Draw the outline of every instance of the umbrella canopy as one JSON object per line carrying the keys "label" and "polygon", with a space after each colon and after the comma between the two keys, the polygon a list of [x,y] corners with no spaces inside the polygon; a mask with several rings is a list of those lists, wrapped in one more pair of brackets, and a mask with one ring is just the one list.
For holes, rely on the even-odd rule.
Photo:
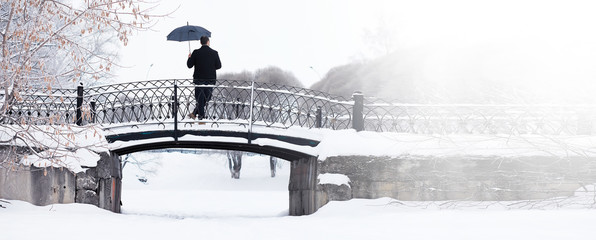
{"label": "umbrella canopy", "polygon": [[168,34],[167,39],[167,40],[172,41],[180,41],[178,42],[186,41],[199,40],[203,36],[211,37],[211,32],[204,28],[203,27],[190,25],[187,24],[186,26],[178,27]]}

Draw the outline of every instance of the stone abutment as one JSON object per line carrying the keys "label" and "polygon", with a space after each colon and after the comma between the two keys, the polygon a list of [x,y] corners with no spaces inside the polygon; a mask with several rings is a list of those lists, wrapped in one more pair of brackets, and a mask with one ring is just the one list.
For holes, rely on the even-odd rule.
{"label": "stone abutment", "polygon": [[389,197],[403,201],[438,201],[455,200],[478,201],[504,201],[531,200],[573,196],[575,191],[589,185],[596,183],[596,159],[584,157],[550,157],[544,156],[507,158],[495,156],[490,157],[482,156],[441,157],[419,156],[384,157],[372,156],[338,156],[318,161],[317,174],[342,174],[349,178],[349,183],[340,185],[334,184],[318,184],[317,189],[319,201],[344,200],[355,198],[363,198],[367,199]]}
{"label": "stone abutment", "polygon": [[84,172],[74,173],[65,168],[25,166],[18,164],[18,159],[11,161],[11,163],[5,163],[0,166],[0,198],[3,199],[25,201],[40,206],[62,203],[81,203],[90,204],[115,212],[120,212],[121,181],[122,177],[120,161],[120,156],[104,152],[100,154],[100,159],[97,164],[97,167],[90,167]]}
{"label": "stone abutment", "polygon": [[[341,201],[356,198],[370,199],[374,198],[387,197],[402,201],[445,201],[450,200],[481,201],[501,201],[534,200],[573,196],[578,189],[596,183],[596,159],[585,157],[550,157],[544,156],[511,158],[480,156],[438,157],[409,155],[396,157],[380,156],[336,156],[321,160],[314,157],[305,157],[291,161],[290,179],[288,184],[289,198],[289,214],[295,216],[312,214],[330,201]],[[21,200],[37,205],[46,205],[60,203],[80,203],[91,204],[115,212],[120,212],[121,181],[122,175],[120,155],[112,153],[100,153],[100,159],[96,166],[75,174],[64,168],[40,168],[32,166],[12,165],[3,164],[0,170],[0,199]],[[321,181],[323,175],[342,176],[346,181],[342,183]]]}

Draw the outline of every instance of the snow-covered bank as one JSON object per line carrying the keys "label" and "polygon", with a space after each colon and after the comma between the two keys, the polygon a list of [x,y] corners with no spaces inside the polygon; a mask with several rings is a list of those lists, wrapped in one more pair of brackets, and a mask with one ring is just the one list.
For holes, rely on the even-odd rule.
{"label": "snow-covered bank", "polygon": [[58,125],[11,125],[8,124],[0,126],[0,141],[3,141],[5,145],[23,147],[24,149],[28,148],[47,149],[34,154],[26,155],[19,163],[26,166],[66,168],[75,173],[83,172],[85,167],[95,167],[100,159],[99,152],[109,152],[108,144],[106,140],[104,131],[97,125],[88,126]]}
{"label": "snow-covered bank", "polygon": [[[205,215],[182,218],[162,216],[116,214],[87,205],[75,204],[35,207],[23,202],[14,201],[5,209],[0,209],[0,229],[3,239],[37,239],[48,238],[97,240],[106,238],[125,239],[255,239],[263,240],[272,239],[399,239],[484,239],[488,240],[515,239],[538,239],[542,240],[557,239],[589,239],[593,235],[592,224],[596,219],[596,215],[594,210],[465,210],[429,210],[400,207],[390,203],[389,198],[375,200],[352,200],[344,202],[331,202],[313,215],[300,217],[274,216],[268,217]],[[106,229],[103,234],[96,229]]]}
{"label": "snow-covered bank", "polygon": [[270,178],[268,157],[255,155],[244,158],[240,180],[231,179],[224,155],[215,153],[199,155],[190,154],[145,152],[134,155],[137,160],[149,160],[153,165],[153,174],[142,175],[148,179],[144,184],[137,179],[142,173],[131,164],[124,168],[123,197],[123,214],[116,214],[90,205],[78,204],[68,204],[39,207],[20,201],[12,201],[0,210],[0,239],[16,240],[50,238],[88,240],[112,238],[117,239],[225,239],[343,239],[485,239],[489,240],[516,239],[589,239],[593,235],[592,224],[596,219],[596,210],[591,209],[593,188],[588,188],[588,193],[578,190],[576,198],[558,199],[542,203],[550,203],[539,207],[541,203],[525,201],[538,209],[519,207],[511,202],[398,202],[389,198],[369,200],[358,199],[329,203],[312,215],[297,217],[287,216],[287,189],[289,164],[285,163],[278,171],[278,177]]}

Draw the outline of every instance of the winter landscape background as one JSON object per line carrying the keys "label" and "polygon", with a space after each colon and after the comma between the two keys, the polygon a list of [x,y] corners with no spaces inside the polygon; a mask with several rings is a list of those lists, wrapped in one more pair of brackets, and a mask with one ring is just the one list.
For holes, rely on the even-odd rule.
{"label": "winter landscape background", "polygon": [[[149,175],[130,164],[124,168],[122,214],[117,214],[84,204],[59,204],[41,207],[18,201],[12,201],[0,210],[0,235],[2,239],[37,239],[58,236],[63,239],[236,239],[460,239],[591,239],[593,223],[596,219],[595,210],[589,208],[595,204],[593,192],[588,194],[580,190],[566,203],[556,199],[534,202],[401,202],[386,198],[368,200],[358,199],[342,202],[331,202],[312,215],[297,217],[287,216],[289,162],[283,162],[276,178],[269,177],[269,157],[256,155],[245,157],[240,180],[231,179],[227,167],[225,154],[213,152],[199,155],[192,153],[164,153],[153,152],[133,154],[135,158],[151,161],[147,167],[155,172]],[[137,179],[147,177],[146,184]]]}
{"label": "winter landscape background", "polygon": [[[151,31],[135,32],[126,46],[111,47],[120,54],[118,63],[122,65],[107,82],[121,82],[154,79],[190,78],[193,72],[185,67],[188,44],[165,41],[165,35],[174,28],[187,23],[204,26],[213,32],[212,46],[221,53],[223,67],[220,76],[245,80],[274,81],[297,85],[348,96],[356,89],[367,95],[395,99],[398,103],[529,104],[594,105],[596,50],[594,3],[587,0],[556,1],[510,0],[494,2],[470,0],[434,1],[327,1],[311,0],[290,3],[270,0],[205,2],[178,0],[161,2],[157,13],[175,12],[157,23]],[[36,206],[20,201],[0,201],[0,240],[53,238],[70,239],[409,239],[592,239],[596,202],[595,187],[590,183],[578,189],[573,197],[515,202],[402,202],[387,198],[353,200],[329,203],[310,216],[288,217],[288,162],[283,162],[276,178],[270,178],[268,156],[245,155],[240,179],[231,179],[224,154],[215,152],[183,153],[146,152],[134,154],[135,159],[146,161],[145,172],[130,164],[124,168],[122,214],[117,214],[84,204],[62,204]],[[592,136],[492,135],[415,135],[344,131],[325,134],[327,141],[316,150],[320,158],[335,154],[456,156],[475,155],[498,157],[533,156],[596,156],[596,139]],[[6,2],[2,2],[2,20],[8,18]],[[76,85],[69,77],[66,82]]]}

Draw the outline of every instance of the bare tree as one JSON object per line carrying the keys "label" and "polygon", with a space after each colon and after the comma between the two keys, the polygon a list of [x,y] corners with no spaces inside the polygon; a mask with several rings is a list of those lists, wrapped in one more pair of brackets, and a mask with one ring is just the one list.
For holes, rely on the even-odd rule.
{"label": "bare tree", "polygon": [[270,66],[265,68],[257,69],[255,72],[245,71],[237,73],[226,73],[219,75],[220,79],[234,80],[251,81],[266,83],[278,84],[288,86],[299,87],[303,87],[303,85],[295,76],[292,72],[286,71],[278,67],[274,66]]}
{"label": "bare tree", "polygon": [[294,74],[288,71],[285,71],[278,67],[270,66],[265,68],[256,70],[254,75],[256,83],[257,82],[270,83],[288,86],[299,87],[303,87],[303,85],[294,75]]}
{"label": "bare tree", "polygon": [[[282,86],[303,87],[303,84],[291,72],[283,70],[281,68],[274,66],[264,67],[253,72],[247,71],[236,73],[228,73],[220,74],[218,78],[229,80],[252,81],[263,83],[277,84]],[[241,164],[242,160],[242,152],[231,151],[227,152],[229,168],[233,178],[238,179],[240,175]],[[261,104],[271,106],[279,104],[279,100],[275,97],[275,93],[270,93],[272,94],[260,96]],[[236,91],[232,90],[225,93],[231,98],[245,99],[250,97],[249,92]],[[277,159],[271,156],[270,163],[271,177],[276,177]],[[269,118],[275,118],[272,112]]]}
{"label": "bare tree", "polygon": [[148,180],[149,176],[156,175],[158,167],[161,167],[161,163],[158,158],[162,156],[156,155],[152,156],[154,157],[139,159],[133,154],[127,154],[122,163],[122,169],[124,169],[129,163],[137,169],[141,173],[136,175],[137,179],[141,182],[146,183]]}
{"label": "bare tree", "polygon": [[396,50],[397,42],[397,27],[387,20],[383,15],[378,18],[378,22],[375,29],[364,29],[364,38],[370,49],[373,54],[378,56],[387,55],[391,53]]}
{"label": "bare tree", "polygon": [[276,157],[270,156],[270,166],[271,176],[272,178],[276,176],[276,170],[278,161]]}
{"label": "bare tree", "polygon": [[254,80],[254,73],[253,73],[249,71],[241,71],[243,72],[235,73],[227,73],[219,74],[219,77],[217,78],[229,80],[246,81],[250,81]]}
{"label": "bare tree", "polygon": [[231,177],[234,179],[239,179],[240,177],[240,171],[241,169],[243,152],[239,151],[227,151],[227,155],[229,168],[231,173]]}
{"label": "bare tree", "polygon": [[[57,149],[74,149],[88,147],[80,144],[76,136],[83,132],[93,130],[94,126],[82,127],[74,127],[72,119],[67,119],[60,115],[39,115],[16,119],[12,113],[13,108],[20,105],[27,95],[53,95],[52,87],[68,81],[75,82],[83,80],[89,84],[108,74],[114,65],[115,53],[107,51],[109,40],[114,38],[126,45],[130,34],[138,30],[146,29],[152,25],[152,17],[156,16],[149,13],[153,5],[141,0],[90,0],[73,2],[65,0],[2,0],[0,7],[0,85],[0,122],[4,124],[0,126],[0,144],[24,145],[34,154],[45,159],[60,159]],[[32,123],[34,122],[45,122],[44,127]],[[42,87],[42,92],[31,92]],[[63,96],[53,96],[63,101]],[[4,158],[0,163],[9,160]]]}
{"label": "bare tree", "polygon": [[[321,81],[314,83],[311,87],[311,89],[322,91],[341,96],[349,97],[357,90],[362,91],[363,84],[360,72],[364,65],[364,64],[356,62],[348,64],[335,67],[329,70],[329,71]],[[374,85],[373,81],[377,81],[377,79],[367,79],[367,81]]]}

